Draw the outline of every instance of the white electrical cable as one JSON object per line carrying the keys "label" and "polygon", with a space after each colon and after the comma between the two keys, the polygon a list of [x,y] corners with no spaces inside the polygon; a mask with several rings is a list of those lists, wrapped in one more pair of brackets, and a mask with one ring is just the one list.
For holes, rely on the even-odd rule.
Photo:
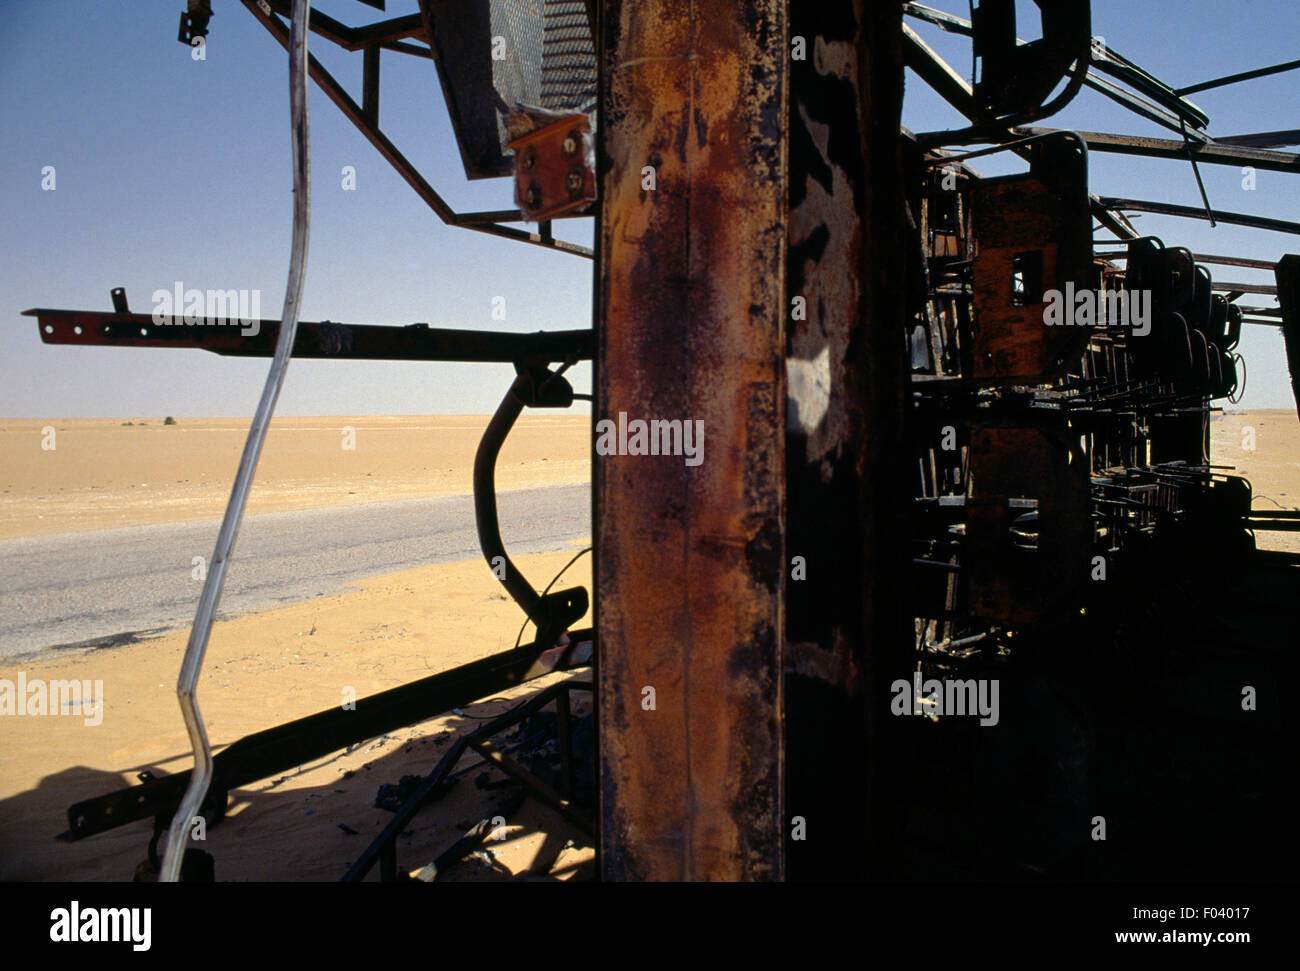
{"label": "white electrical cable", "polygon": [[294,214],[291,259],[279,333],[272,363],[248,436],[215,547],[177,683],[179,703],[194,752],[194,766],[186,793],[172,820],[168,834],[161,876],[163,882],[177,882],[191,824],[207,793],[213,774],[212,752],[196,699],[196,686],[200,674],[215,610],[271,416],[279,395],[290,358],[297,327],[307,251],[310,207],[308,118],[307,109],[308,62],[307,46],[310,0],[293,0],[289,49],[290,101],[294,179]]}

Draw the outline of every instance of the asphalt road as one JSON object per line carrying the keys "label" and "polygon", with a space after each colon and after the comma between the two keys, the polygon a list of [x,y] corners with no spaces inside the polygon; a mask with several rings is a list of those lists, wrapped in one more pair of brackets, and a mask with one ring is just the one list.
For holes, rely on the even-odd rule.
{"label": "asphalt road", "polygon": [[[209,519],[99,531],[20,538],[0,542],[0,657],[23,654],[54,646],[130,640],[132,634],[191,624],[202,584],[192,577],[193,557],[210,558],[221,521]],[[217,619],[339,592],[351,581],[429,564],[480,557],[471,497],[451,496],[248,516],[244,519],[226,577]],[[498,500],[502,536],[511,555],[568,549],[572,541],[591,535],[590,488],[584,484],[500,493]]]}

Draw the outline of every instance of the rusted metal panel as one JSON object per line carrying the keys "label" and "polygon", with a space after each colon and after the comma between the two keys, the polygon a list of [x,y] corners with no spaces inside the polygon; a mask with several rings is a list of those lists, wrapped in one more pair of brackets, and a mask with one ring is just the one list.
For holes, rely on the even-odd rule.
{"label": "rusted metal panel", "polygon": [[1088,203],[1085,154],[1073,141],[1068,146],[1054,145],[1029,174],[977,181],[972,189],[973,227],[977,255],[974,262],[975,370],[976,380],[998,382],[1044,380],[1078,359],[1087,339],[1086,330],[1071,326],[1045,327],[1046,291],[1089,288],[1092,284],[1091,218]]}
{"label": "rusted metal panel", "polygon": [[516,138],[509,146],[515,151],[515,199],[525,219],[535,221],[555,218],[590,204],[596,197],[594,154],[589,152],[592,135],[587,115],[575,114]]}
{"label": "rusted metal panel", "polygon": [[682,420],[703,431],[701,460],[692,466],[683,455],[602,454],[599,423],[595,476],[601,785],[601,870],[607,880],[762,880],[782,877],[781,701],[783,560],[784,315],[786,29],[784,0],[688,5],[661,0],[609,1],[602,6],[602,171],[596,420]]}
{"label": "rusted metal panel", "polygon": [[[1085,584],[1093,528],[1089,515],[1089,462],[1067,428],[980,426],[971,430],[971,495],[966,499],[967,555],[965,562],[972,615],[1016,625],[1030,625],[1067,616]],[[1012,505],[1012,500],[1034,500],[1037,506]],[[1032,522],[1017,522],[1023,517],[1034,517]]]}

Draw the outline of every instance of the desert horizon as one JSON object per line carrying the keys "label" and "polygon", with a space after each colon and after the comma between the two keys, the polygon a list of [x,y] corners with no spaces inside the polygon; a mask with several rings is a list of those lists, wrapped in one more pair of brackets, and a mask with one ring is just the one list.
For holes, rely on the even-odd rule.
{"label": "desert horizon", "polygon": [[[299,597],[283,606],[217,617],[199,689],[205,718],[216,749],[248,734],[336,705],[345,686],[359,698],[511,648],[524,618],[475,549],[457,559],[378,575],[350,577],[340,592]],[[56,842],[70,804],[134,783],[146,769],[159,776],[186,769],[192,756],[175,697],[175,681],[190,629],[186,622],[89,645],[54,647],[0,658],[0,679],[74,679],[103,685],[101,722],[90,726],[81,718],[6,718],[0,756],[0,880],[131,880],[152,830],[147,820],[77,843]],[[195,523],[215,535],[247,433],[249,419],[106,419],[0,420],[0,550],[27,551],[35,543],[87,538],[86,559],[105,536],[139,535],[170,543],[160,525]],[[220,880],[335,880],[391,816],[372,806],[379,785],[429,771],[453,738],[560,676],[552,676],[507,692],[510,702],[484,702],[416,724],[233,794],[227,820],[212,828],[206,847],[218,860]],[[474,452],[489,416],[441,416],[277,418],[271,424],[231,567],[232,576],[262,525],[315,511],[386,510],[436,497],[469,495]],[[500,493],[568,486],[590,480],[590,419],[582,415],[522,416],[501,451],[496,478]],[[457,878],[499,877],[540,868],[552,876],[590,875],[594,850],[577,844],[556,850],[555,840],[581,843],[581,834],[531,804],[511,819],[510,838],[491,844],[496,869],[463,864]],[[461,835],[478,791],[469,779],[409,829],[403,849],[430,859]],[[589,524],[549,552],[515,556],[519,568],[540,586],[589,542]],[[188,551],[173,558],[191,614],[201,585],[190,581]],[[589,556],[567,571],[562,586],[592,584]],[[55,428],[54,449],[41,449],[44,427]],[[298,849],[290,854],[270,852],[288,838]],[[355,432],[355,451],[341,447],[348,427]]]}

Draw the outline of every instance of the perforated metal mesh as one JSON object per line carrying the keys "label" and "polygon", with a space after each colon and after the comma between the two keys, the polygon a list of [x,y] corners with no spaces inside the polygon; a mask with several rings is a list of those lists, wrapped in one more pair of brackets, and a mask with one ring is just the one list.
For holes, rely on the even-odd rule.
{"label": "perforated metal mesh", "polygon": [[544,7],[544,26],[541,83],[541,107],[556,110],[583,110],[596,99],[596,63],[585,0],[547,0]]}
{"label": "perforated metal mesh", "polygon": [[504,38],[506,57],[493,61],[493,84],[505,109],[512,109],[518,103],[555,111],[583,110],[596,98],[595,58],[585,0],[491,0],[491,26],[494,37]]}
{"label": "perforated metal mesh", "polygon": [[430,0],[434,32],[434,44],[468,175],[474,177],[509,174],[512,162],[505,156],[506,120],[518,105],[565,113],[589,110],[596,101],[596,59],[585,0],[464,0]]}

